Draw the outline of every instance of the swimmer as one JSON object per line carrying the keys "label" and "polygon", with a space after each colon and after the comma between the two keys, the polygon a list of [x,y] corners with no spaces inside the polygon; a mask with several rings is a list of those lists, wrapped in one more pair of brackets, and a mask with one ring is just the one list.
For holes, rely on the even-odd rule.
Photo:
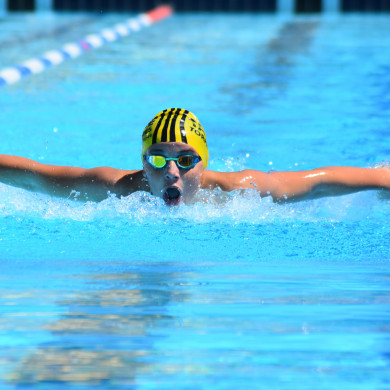
{"label": "swimmer", "polygon": [[390,190],[390,167],[368,168],[342,167],[327,167],[304,171],[273,172],[269,173],[249,169],[236,172],[220,172],[207,170],[209,156],[205,132],[197,117],[192,113],[184,109],[175,108],[164,110],[155,116],[146,127],[142,136],[142,149],[141,156],[143,169],[127,170],[104,167],[87,169],[75,167],[48,165],[21,157],[5,155],[0,155],[0,182],[31,191],[44,193],[54,196],[68,198],[77,193],[80,200],[100,201],[113,194],[119,197],[124,197],[138,191],[146,191],[157,197],[162,198],[167,205],[175,206],[181,203],[190,204],[194,199],[199,189],[230,191],[241,189],[256,189],[261,197],[271,196],[275,202],[293,201],[340,195],[369,189]]}

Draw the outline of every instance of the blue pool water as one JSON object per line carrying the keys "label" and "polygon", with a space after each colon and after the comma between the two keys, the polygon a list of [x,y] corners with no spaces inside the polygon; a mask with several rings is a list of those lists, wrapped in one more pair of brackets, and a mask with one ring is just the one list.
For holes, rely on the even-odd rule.
{"label": "blue pool water", "polygon": [[[120,200],[113,197],[99,203],[57,199],[0,184],[0,389],[245,389],[386,389],[390,387],[390,256],[389,195],[373,191],[283,205],[275,204],[252,193],[202,193],[205,201],[172,209],[141,192]],[[140,32],[0,90],[1,153],[20,155],[45,163],[91,167],[103,165],[129,169],[140,168],[140,134],[147,121],[163,108],[178,106],[193,110],[206,128],[211,156],[209,169],[229,171],[246,168],[269,170],[309,169],[326,165],[372,166],[389,163],[390,149],[389,109],[390,57],[389,16],[280,17],[276,15],[177,15]],[[122,21],[124,15],[20,15],[1,20],[0,68],[11,66]]]}

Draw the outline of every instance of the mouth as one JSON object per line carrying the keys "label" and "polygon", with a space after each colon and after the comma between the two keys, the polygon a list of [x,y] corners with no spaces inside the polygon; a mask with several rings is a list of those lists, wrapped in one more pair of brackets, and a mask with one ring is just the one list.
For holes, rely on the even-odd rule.
{"label": "mouth", "polygon": [[168,187],[165,191],[163,195],[163,199],[167,205],[171,206],[175,206],[179,204],[181,200],[181,194],[180,190],[176,187]]}

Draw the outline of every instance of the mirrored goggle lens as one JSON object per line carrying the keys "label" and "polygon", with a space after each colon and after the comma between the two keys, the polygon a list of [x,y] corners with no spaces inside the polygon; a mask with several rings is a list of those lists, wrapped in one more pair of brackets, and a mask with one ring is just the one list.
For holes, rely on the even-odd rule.
{"label": "mirrored goggle lens", "polygon": [[166,164],[167,162],[165,157],[163,156],[156,156],[152,155],[154,156],[149,156],[148,155],[147,160],[153,167],[158,168],[163,168]]}
{"label": "mirrored goggle lens", "polygon": [[164,168],[167,163],[167,161],[172,160],[176,161],[178,166],[181,168],[187,169],[191,168],[195,165],[200,161],[200,158],[196,156],[188,155],[181,156],[177,158],[167,158],[163,156],[155,155],[151,155],[146,157],[147,160],[153,167],[158,168]]}
{"label": "mirrored goggle lens", "polygon": [[180,156],[177,161],[179,167],[186,168],[190,168],[194,166],[198,161],[198,158],[194,156],[190,155],[186,155],[184,156]]}

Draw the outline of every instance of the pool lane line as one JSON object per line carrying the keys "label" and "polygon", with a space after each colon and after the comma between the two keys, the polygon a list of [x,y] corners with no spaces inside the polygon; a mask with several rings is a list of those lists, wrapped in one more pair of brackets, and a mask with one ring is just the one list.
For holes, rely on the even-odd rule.
{"label": "pool lane line", "polygon": [[169,16],[173,13],[173,9],[167,5],[162,5],[148,12],[141,14],[136,17],[128,19],[126,22],[118,24],[111,28],[105,28],[98,33],[88,35],[78,42],[65,44],[58,50],[51,50],[46,52],[40,57],[30,59],[18,65],[0,70],[0,87],[18,82],[24,77],[34,74],[40,73],[53,66],[60,64],[65,60],[75,58],[79,56],[83,53],[92,49],[100,47],[107,43],[113,42],[120,38],[124,37],[133,32],[136,32],[157,22]]}

